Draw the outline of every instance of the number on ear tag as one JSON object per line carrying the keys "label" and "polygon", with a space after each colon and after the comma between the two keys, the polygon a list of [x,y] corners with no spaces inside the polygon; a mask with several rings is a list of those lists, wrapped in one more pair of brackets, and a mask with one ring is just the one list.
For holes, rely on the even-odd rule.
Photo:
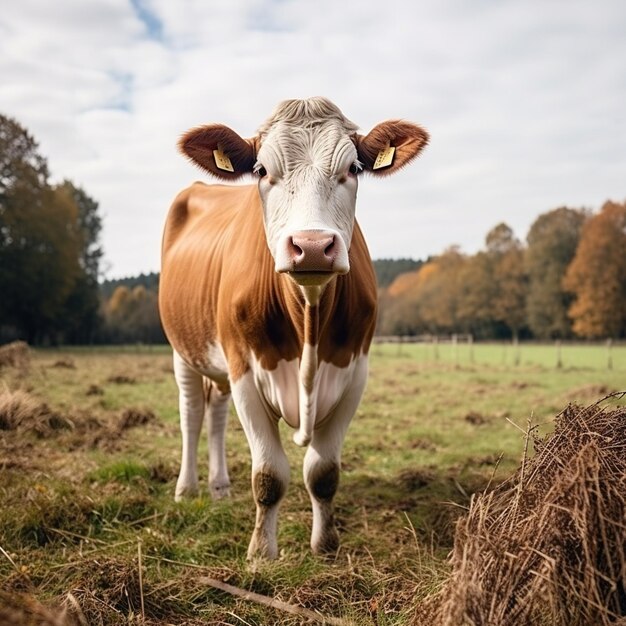
{"label": "number on ear tag", "polygon": [[233,166],[229,158],[220,148],[214,150],[213,153],[216,165],[219,169],[225,171],[234,172]]}
{"label": "number on ear tag", "polygon": [[392,165],[395,152],[395,147],[389,145],[388,147],[380,151],[373,166],[373,170],[381,169]]}

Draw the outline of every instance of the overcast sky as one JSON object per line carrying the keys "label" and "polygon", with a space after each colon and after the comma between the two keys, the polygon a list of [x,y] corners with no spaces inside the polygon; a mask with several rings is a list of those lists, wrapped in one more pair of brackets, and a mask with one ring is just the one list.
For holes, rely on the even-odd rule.
{"label": "overcast sky", "polygon": [[503,220],[523,239],[537,215],[562,205],[598,209],[606,199],[626,200],[626,2],[622,0],[357,0],[22,0],[5,4],[0,15],[0,112],[15,118],[36,137],[56,182],[67,177],[100,202],[108,278],[158,270],[161,232],[170,201],[181,188],[205,176],[176,152],[176,140],[189,127],[210,122],[226,123],[243,136],[251,136],[280,100],[321,95],[329,97],[365,132],[383,119],[404,118],[425,126],[431,134],[431,143],[418,161],[395,176],[381,180],[362,178],[356,211],[374,257],[426,257],[456,243],[469,254],[481,248],[487,231]]}

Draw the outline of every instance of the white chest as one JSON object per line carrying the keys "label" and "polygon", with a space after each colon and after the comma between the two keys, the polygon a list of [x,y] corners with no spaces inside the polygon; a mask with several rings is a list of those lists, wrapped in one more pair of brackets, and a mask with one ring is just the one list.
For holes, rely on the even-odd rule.
{"label": "white chest", "polygon": [[[255,359],[252,364],[252,373],[256,387],[268,407],[276,417],[281,417],[292,427],[297,429],[300,425],[299,407],[301,403],[300,393],[306,393],[299,383],[300,358],[288,361],[284,360],[280,361],[274,370],[263,369]],[[315,398],[315,424],[320,424],[330,415],[333,409],[355,384],[360,384],[367,371],[366,356],[362,355],[351,361],[347,367],[343,368],[324,362],[319,363],[313,382],[310,393]]]}

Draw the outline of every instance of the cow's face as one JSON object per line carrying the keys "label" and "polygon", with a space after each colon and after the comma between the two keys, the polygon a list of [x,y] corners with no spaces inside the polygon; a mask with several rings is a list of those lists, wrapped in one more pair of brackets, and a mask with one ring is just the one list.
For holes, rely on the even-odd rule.
{"label": "cow's face", "polygon": [[188,132],[182,139],[180,145],[183,152],[202,167],[218,177],[232,180],[251,172],[257,175],[268,247],[274,259],[276,272],[287,273],[299,285],[323,285],[334,276],[347,273],[350,269],[348,253],[352,237],[359,174],[363,171],[384,175],[394,172],[414,158],[427,143],[428,135],[423,129],[407,122],[392,121],[379,124],[366,136],[357,135],[356,126],[344,117],[340,110],[325,98],[313,98],[308,100],[293,100],[282,103],[253,139],[245,140],[228,128],[220,125],[206,126]]}
{"label": "cow's face", "polygon": [[332,120],[307,128],[279,121],[273,125],[262,140],[254,170],[259,178],[259,193],[263,204],[264,220],[268,246],[274,258],[276,271],[289,274],[297,283],[308,284],[326,281],[335,274],[346,274],[349,270],[348,252],[353,232],[358,173],[361,169],[355,144],[340,122]]}

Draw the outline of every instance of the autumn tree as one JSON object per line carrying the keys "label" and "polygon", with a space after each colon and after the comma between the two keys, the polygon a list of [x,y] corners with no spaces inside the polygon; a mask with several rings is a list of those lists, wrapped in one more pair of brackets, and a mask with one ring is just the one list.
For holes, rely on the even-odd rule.
{"label": "autumn tree", "polygon": [[514,235],[513,231],[508,225],[501,223],[491,230],[487,235],[486,239],[487,255],[489,259],[495,287],[495,292],[490,303],[493,319],[506,325],[515,341],[517,341],[521,328],[525,325],[526,317],[527,280],[524,268],[524,252],[522,244]]}
{"label": "autumn tree", "polygon": [[156,291],[147,289],[142,285],[137,285],[132,289],[125,285],[116,287],[110,298],[105,304],[105,338],[108,342],[117,343],[161,343],[165,341],[158,311],[158,300]]}
{"label": "autumn tree", "polygon": [[617,338],[626,334],[626,203],[621,204],[609,201],[602,206],[601,212],[589,219],[583,227],[576,254],[566,273],[563,283],[564,288],[573,294],[575,298],[569,309],[569,314],[573,321],[573,329],[576,334],[583,337],[597,338],[606,337]]}
{"label": "autumn tree", "polygon": [[535,337],[544,339],[570,336],[572,331],[568,311],[573,298],[562,286],[563,277],[576,252],[582,227],[588,215],[587,211],[562,207],[539,216],[532,225],[527,236],[527,247],[525,255],[525,267],[528,278],[528,291],[526,305],[528,324]]}

